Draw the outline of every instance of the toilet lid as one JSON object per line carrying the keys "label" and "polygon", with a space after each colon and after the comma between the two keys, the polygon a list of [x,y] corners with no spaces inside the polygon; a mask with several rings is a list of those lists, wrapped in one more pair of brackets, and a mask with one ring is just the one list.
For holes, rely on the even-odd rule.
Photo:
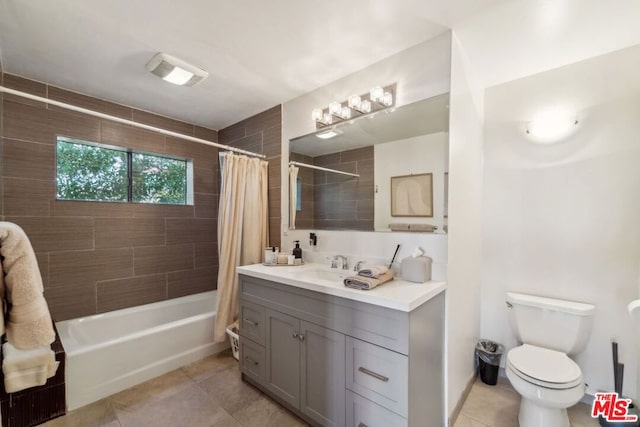
{"label": "toilet lid", "polygon": [[526,344],[510,350],[507,356],[507,360],[513,368],[528,377],[536,383],[543,385],[547,383],[552,389],[559,385],[570,386],[581,383],[581,371],[578,365],[573,361],[564,353]]}

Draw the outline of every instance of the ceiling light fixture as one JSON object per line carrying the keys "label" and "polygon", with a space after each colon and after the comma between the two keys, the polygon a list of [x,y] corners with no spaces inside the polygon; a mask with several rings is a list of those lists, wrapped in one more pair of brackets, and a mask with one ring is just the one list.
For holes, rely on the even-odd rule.
{"label": "ceiling light fixture", "polygon": [[544,111],[537,115],[534,120],[527,124],[526,133],[532,137],[536,142],[545,144],[556,142],[566,137],[574,131],[579,122],[575,115],[557,108]]}
{"label": "ceiling light fixture", "polygon": [[395,97],[394,95],[396,86],[395,83],[386,87],[377,86],[371,89],[368,94],[360,95],[352,95],[344,102],[332,101],[326,109],[317,108],[312,110],[312,118],[315,122],[317,128],[320,128],[344,121],[350,120],[357,116],[367,115],[394,106],[395,102]]}
{"label": "ceiling light fixture", "polygon": [[342,134],[342,132],[336,129],[332,129],[315,135],[319,138],[322,139],[329,139],[337,136],[341,134]]}
{"label": "ceiling light fixture", "polygon": [[180,59],[164,53],[156,53],[146,65],[146,69],[150,72],[166,81],[177,85],[188,86],[192,86],[208,77],[208,72],[190,64]]}

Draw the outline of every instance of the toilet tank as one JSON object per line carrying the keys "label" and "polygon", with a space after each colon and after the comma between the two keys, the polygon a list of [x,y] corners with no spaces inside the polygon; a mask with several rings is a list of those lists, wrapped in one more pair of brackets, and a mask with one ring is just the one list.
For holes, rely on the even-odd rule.
{"label": "toilet tank", "polygon": [[577,302],[509,292],[506,300],[509,320],[518,340],[522,343],[530,344],[562,352],[569,355],[577,354],[585,348],[591,330],[593,314],[595,309],[594,305]]}

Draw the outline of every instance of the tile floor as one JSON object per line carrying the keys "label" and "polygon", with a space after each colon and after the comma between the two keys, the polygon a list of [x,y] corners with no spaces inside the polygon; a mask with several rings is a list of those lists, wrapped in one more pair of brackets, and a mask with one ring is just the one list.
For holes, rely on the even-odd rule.
{"label": "tile floor", "polygon": [[211,356],[71,412],[66,415],[43,424],[47,427],[143,427],[147,426],[160,427],[164,426],[179,427],[296,427],[308,426],[282,407],[254,388],[241,381],[238,364],[232,357],[230,351]]}
{"label": "tile floor", "polygon": [[[464,403],[454,427],[517,427],[520,396],[511,386],[507,378],[499,377],[497,386],[490,386],[482,383],[478,377],[473,385],[471,391]],[[570,421],[572,427],[599,427],[598,421],[590,417],[590,409],[588,405],[580,403],[568,410]]]}
{"label": "tile floor", "polygon": [[[160,427],[164,426],[179,427],[303,427],[307,425],[282,407],[254,388],[242,382],[237,363],[229,351],[204,359],[69,413],[42,425],[48,427]],[[497,386],[488,386],[477,380],[464,404],[454,427],[516,427],[519,397],[505,378],[500,377]],[[598,426],[598,422],[590,418],[588,405],[579,404],[569,410],[572,427]]]}

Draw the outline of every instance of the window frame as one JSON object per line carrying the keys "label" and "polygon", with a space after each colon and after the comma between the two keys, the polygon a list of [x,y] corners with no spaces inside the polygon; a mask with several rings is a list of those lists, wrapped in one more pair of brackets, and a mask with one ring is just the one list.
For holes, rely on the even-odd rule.
{"label": "window frame", "polygon": [[[102,203],[130,203],[150,205],[189,206],[194,206],[194,172],[193,159],[185,157],[162,154],[96,142],[77,139],[59,135],[56,135],[55,156],[56,195],[55,200],[60,201],[95,202]],[[90,146],[108,150],[123,152],[126,154],[127,182],[127,200],[72,199],[58,197],[58,142]],[[133,201],[133,155],[138,154],[185,162],[185,202],[180,204],[176,203],[162,203]]]}

